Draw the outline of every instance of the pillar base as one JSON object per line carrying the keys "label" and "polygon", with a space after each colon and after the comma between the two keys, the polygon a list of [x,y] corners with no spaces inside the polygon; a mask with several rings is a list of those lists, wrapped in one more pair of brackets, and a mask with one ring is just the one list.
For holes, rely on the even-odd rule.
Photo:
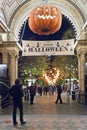
{"label": "pillar base", "polygon": [[82,104],[87,105],[87,93],[86,93],[82,91],[79,92],[78,103]]}

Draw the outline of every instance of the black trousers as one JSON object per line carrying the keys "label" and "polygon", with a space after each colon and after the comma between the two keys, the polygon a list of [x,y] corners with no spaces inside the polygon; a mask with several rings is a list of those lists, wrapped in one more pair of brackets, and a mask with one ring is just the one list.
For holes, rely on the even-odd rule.
{"label": "black trousers", "polygon": [[62,103],[61,94],[58,94],[57,97],[56,102],[57,104],[59,99],[61,104]]}
{"label": "black trousers", "polygon": [[34,95],[31,95],[30,93],[30,104],[33,104],[34,99]]}
{"label": "black trousers", "polygon": [[17,122],[16,118],[17,108],[19,109],[20,115],[20,122],[23,122],[23,106],[22,101],[20,102],[13,102],[13,124],[15,125]]}

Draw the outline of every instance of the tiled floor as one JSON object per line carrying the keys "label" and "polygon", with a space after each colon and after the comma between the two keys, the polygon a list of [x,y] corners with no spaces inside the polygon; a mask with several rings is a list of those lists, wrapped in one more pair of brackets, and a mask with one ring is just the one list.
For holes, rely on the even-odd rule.
{"label": "tiled floor", "polygon": [[35,99],[35,103],[34,105],[30,105],[28,101],[24,102],[24,117],[27,122],[26,125],[21,127],[20,125],[19,118],[19,111],[17,114],[17,118],[19,123],[18,127],[13,127],[12,120],[12,106],[10,106],[2,110],[1,108],[0,111],[0,130],[20,130],[18,129],[25,130],[87,130],[87,106],[76,103],[76,101],[74,101],[70,100],[70,104],[67,104],[64,99],[63,102],[65,103],[61,104],[56,104],[54,103],[56,98],[56,96],[36,96]]}

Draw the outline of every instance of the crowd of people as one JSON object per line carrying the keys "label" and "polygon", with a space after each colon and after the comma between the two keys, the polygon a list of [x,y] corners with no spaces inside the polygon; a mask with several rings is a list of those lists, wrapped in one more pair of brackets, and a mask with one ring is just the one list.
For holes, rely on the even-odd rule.
{"label": "crowd of people", "polygon": [[[55,86],[51,85],[41,86],[37,86],[33,83],[31,83],[31,85],[26,87],[25,89],[24,87],[24,99],[25,101],[29,101],[31,105],[32,104],[33,104],[31,100],[32,99],[31,95],[33,94],[33,101],[34,99],[35,94],[36,95],[40,95],[40,96],[44,95],[48,96],[47,95],[51,96],[58,95],[56,100],[55,103],[57,104],[59,101],[60,100],[61,105],[63,102],[61,96],[61,95],[65,95],[64,99],[65,98],[66,98],[66,102],[69,103],[70,102],[70,98],[69,98],[71,93],[71,89],[69,84],[67,80],[66,80],[64,84],[63,85],[60,83],[59,83],[56,85]],[[74,88],[75,84],[73,87],[73,88],[75,91],[77,93],[79,89],[78,87],[76,88]],[[32,85],[33,87],[34,85],[34,90],[31,89],[33,89]],[[77,98],[77,96],[75,95],[76,100]]]}
{"label": "crowd of people", "polygon": [[[18,123],[16,119],[16,115],[17,109],[18,108],[20,112],[20,119],[21,125],[24,125],[26,123],[23,118],[23,107],[22,98],[23,96],[25,101],[29,101],[30,105],[33,105],[34,103],[34,97],[38,94],[40,96],[44,95],[48,96],[46,95],[52,96],[56,95],[55,102],[56,105],[58,103],[63,104],[62,95],[61,97],[62,93],[66,93],[67,103],[71,102],[69,101],[70,91],[70,87],[68,83],[68,81],[65,81],[64,85],[61,85],[61,83],[59,83],[55,86],[52,86],[52,85],[41,87],[43,86],[36,86],[36,84],[35,83],[31,83],[31,85],[26,87],[26,88],[23,89],[23,85],[20,79],[16,79],[15,82],[15,83],[10,90],[9,93],[13,98],[13,124],[15,127]],[[76,92],[77,92],[79,88],[75,86],[74,85]]]}
{"label": "crowd of people", "polygon": [[[35,95],[43,96],[41,95],[45,95],[48,96],[46,95],[52,96],[50,95],[55,95],[56,91],[56,86],[52,86],[52,85],[41,87],[43,86],[37,86],[39,87],[35,86],[35,84],[34,83],[30,83],[32,84],[28,87],[24,88],[24,100],[26,101],[30,101],[30,104],[34,104],[32,103],[31,102],[31,97],[32,93],[35,97]],[[34,85],[34,89],[33,88]]]}

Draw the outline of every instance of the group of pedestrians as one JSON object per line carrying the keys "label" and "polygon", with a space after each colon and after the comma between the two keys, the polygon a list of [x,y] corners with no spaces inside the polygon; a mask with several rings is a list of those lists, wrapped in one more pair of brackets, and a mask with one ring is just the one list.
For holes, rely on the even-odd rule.
{"label": "group of pedestrians", "polygon": [[[34,82],[33,84],[32,82],[31,85],[24,88],[24,100],[30,102],[31,102],[31,99],[32,97],[30,96],[35,95],[41,95],[39,96],[46,95],[46,96],[49,95],[50,96],[55,94],[56,90],[56,87],[51,85],[47,86],[48,85],[44,86],[38,86],[37,88],[37,85],[34,90],[32,86],[35,86]],[[29,103],[31,104],[33,103]]]}
{"label": "group of pedestrians", "polygon": [[49,96],[54,95],[55,91],[56,91],[56,87],[51,85],[46,86],[48,85],[44,86],[43,89],[44,95],[48,95],[49,93]]}
{"label": "group of pedestrians", "polygon": [[[16,126],[18,125],[17,118],[16,120],[17,107],[19,109],[20,113],[20,121],[21,125],[27,124],[26,123],[26,121],[24,121],[23,116],[23,101],[22,103],[23,99],[22,101],[24,94],[23,85],[21,80],[19,78],[15,80],[15,83],[11,88],[9,92],[9,93],[13,98],[13,125]],[[65,87],[63,88],[60,83],[57,85],[55,89],[56,89],[57,95],[55,103],[57,104],[58,103],[62,104],[63,103],[61,95],[64,90],[65,92],[68,88],[67,87],[67,81],[65,84]],[[30,95],[29,96],[31,106],[33,103],[34,105],[34,97],[36,94],[36,88],[34,83],[31,83],[31,87],[30,85],[28,89]],[[51,89],[50,86],[49,88]],[[40,88],[39,91],[40,93]]]}

